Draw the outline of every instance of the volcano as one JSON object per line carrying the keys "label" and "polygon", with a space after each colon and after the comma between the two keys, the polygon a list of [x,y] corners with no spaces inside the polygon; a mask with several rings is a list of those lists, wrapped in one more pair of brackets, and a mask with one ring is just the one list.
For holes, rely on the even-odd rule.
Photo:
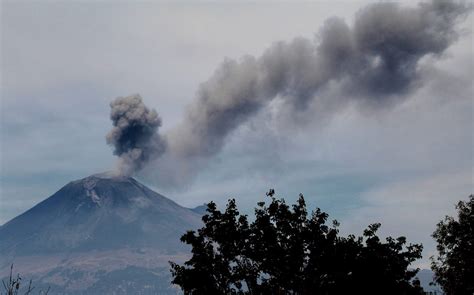
{"label": "volcano", "polygon": [[198,228],[201,222],[201,216],[191,209],[183,207],[150,189],[133,178],[117,176],[111,173],[103,173],[90,176],[80,180],[70,182],[50,197],[0,227],[0,269],[2,277],[6,275],[10,264],[14,264],[15,271],[20,273],[25,277],[32,278],[38,287],[50,285],[53,294],[177,294],[170,284],[168,260],[181,261],[189,254],[189,249],[178,240],[186,231]]}

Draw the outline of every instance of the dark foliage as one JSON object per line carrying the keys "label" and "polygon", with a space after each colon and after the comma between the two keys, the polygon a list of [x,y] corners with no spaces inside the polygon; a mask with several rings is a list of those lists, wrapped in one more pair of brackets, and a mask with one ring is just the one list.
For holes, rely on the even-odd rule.
{"label": "dark foliage", "polygon": [[432,269],[435,274],[435,280],[442,288],[447,295],[454,295],[474,294],[474,196],[470,194],[468,202],[460,201],[456,206],[458,213],[458,218],[456,221],[453,217],[447,216],[437,224],[437,228],[433,235],[437,242],[438,257],[432,257]]}
{"label": "dark foliage", "polygon": [[270,199],[269,205],[261,201],[255,211],[255,221],[249,222],[246,215],[240,215],[234,199],[229,200],[225,212],[219,211],[214,203],[208,204],[207,215],[203,216],[204,226],[196,232],[188,231],[180,240],[192,246],[192,258],[181,266],[170,261],[173,283],[181,287],[185,294],[398,294],[419,294],[423,291],[419,286],[410,284],[418,270],[409,270],[408,266],[421,256],[422,246],[417,244],[406,244],[406,240],[403,236],[396,239],[390,237],[383,241],[376,234],[381,224],[372,224],[366,229],[361,237],[351,235],[347,237],[339,237],[338,222],[333,220],[332,225],[327,225],[328,215],[319,209],[308,215],[304,198],[301,194],[298,202],[290,207],[285,201],[274,197],[274,190],[267,194]]}

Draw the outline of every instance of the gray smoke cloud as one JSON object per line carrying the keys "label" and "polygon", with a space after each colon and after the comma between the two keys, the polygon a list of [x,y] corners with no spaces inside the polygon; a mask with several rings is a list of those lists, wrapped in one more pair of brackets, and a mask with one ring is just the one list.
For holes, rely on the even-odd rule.
{"label": "gray smoke cloud", "polygon": [[420,60],[427,55],[438,56],[456,39],[455,24],[468,11],[468,7],[461,3],[435,1],[430,3],[423,3],[414,8],[401,7],[395,3],[379,3],[371,5],[359,11],[352,29],[342,19],[334,18],[328,19],[315,41],[302,38],[296,39],[289,43],[279,42],[267,49],[259,59],[248,55],[237,61],[228,59],[223,62],[210,79],[201,85],[195,101],[190,107],[183,122],[169,137],[170,150],[180,158],[212,157],[221,150],[228,135],[276,98],[283,99],[285,108],[289,108],[292,113],[308,109],[308,104],[318,99],[318,93],[332,82],[339,83],[345,97],[337,98],[340,105],[357,100],[378,105],[389,105],[420,84]]}
{"label": "gray smoke cloud", "polygon": [[141,97],[138,94],[125,97],[118,97],[110,104],[111,110],[110,117],[113,123],[113,128],[107,135],[106,139],[108,144],[114,146],[114,154],[119,157],[118,168],[119,175],[130,175],[143,168],[145,164],[161,155],[165,150],[166,143],[158,133],[158,129],[161,125],[161,120],[156,111],[148,109],[144,104]]}
{"label": "gray smoke cloud", "polygon": [[[202,163],[222,150],[227,138],[236,128],[245,123],[276,99],[281,100],[282,111],[297,116],[312,109],[310,105],[327,103],[327,98],[323,101],[320,94],[336,84],[339,89],[338,97],[331,98],[336,106],[329,109],[324,115],[329,117],[346,105],[353,103],[378,107],[390,106],[402,100],[406,94],[418,88],[422,80],[421,61],[428,56],[438,58],[457,38],[456,23],[472,9],[468,4],[450,1],[435,1],[427,3],[422,3],[415,7],[403,7],[395,3],[380,3],[369,5],[358,12],[351,28],[343,19],[329,18],[314,40],[298,38],[290,42],[276,42],[259,57],[245,56],[239,60],[226,59],[208,80],[200,85],[195,101],[189,107],[181,124],[166,135],[167,149],[163,158],[158,161],[159,171],[147,168],[147,173],[158,175],[160,183],[174,184],[170,177],[179,178],[188,177]],[[159,151],[163,153],[163,141],[159,140]],[[142,160],[135,168],[142,168]],[[116,145],[117,154],[122,154]]]}

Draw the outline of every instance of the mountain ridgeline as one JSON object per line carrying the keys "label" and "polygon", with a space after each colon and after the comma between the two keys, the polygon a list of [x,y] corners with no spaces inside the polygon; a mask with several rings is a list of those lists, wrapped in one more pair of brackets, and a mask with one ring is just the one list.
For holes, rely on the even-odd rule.
{"label": "mountain ridgeline", "polygon": [[[132,293],[137,294],[176,293],[169,284],[168,260],[182,260],[190,250],[180,242],[180,236],[188,230],[200,227],[201,215],[172,201],[148,188],[131,177],[118,177],[108,173],[91,175],[83,179],[71,182],[50,197],[0,227],[0,268],[2,277],[6,275],[10,264],[15,263],[15,269],[26,277],[32,277],[40,285],[52,285],[53,294],[103,294],[110,293],[121,294]],[[145,278],[149,278],[147,283],[140,282]],[[102,282],[99,289],[98,281]]]}

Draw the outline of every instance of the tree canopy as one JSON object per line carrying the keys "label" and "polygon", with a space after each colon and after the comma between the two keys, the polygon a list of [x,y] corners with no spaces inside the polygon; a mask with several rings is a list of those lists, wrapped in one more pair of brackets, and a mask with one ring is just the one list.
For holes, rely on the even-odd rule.
{"label": "tree canopy", "polygon": [[457,220],[452,217],[447,216],[437,224],[437,228],[433,235],[437,243],[438,256],[432,258],[432,268],[435,274],[435,280],[442,288],[447,295],[455,294],[457,295],[470,294],[474,294],[474,196],[470,195],[468,201],[459,201],[456,207],[458,216]]}
{"label": "tree canopy", "polygon": [[404,237],[380,239],[377,234],[380,224],[376,223],[368,226],[361,236],[350,235],[346,237],[339,236],[339,223],[335,221],[328,225],[328,214],[318,209],[308,214],[304,198],[301,194],[295,205],[288,206],[283,199],[277,199],[272,189],[267,194],[270,202],[259,202],[256,207],[254,220],[249,222],[248,217],[239,213],[234,199],[229,200],[225,210],[221,212],[212,201],[208,204],[207,213],[203,218],[204,226],[196,231],[189,231],[181,237],[181,241],[192,246],[192,257],[182,265],[170,261],[173,283],[181,287],[185,294],[360,294],[419,294],[422,290],[419,285],[411,283],[418,270],[407,268],[411,263],[421,257],[422,246],[418,244],[408,244]]}

